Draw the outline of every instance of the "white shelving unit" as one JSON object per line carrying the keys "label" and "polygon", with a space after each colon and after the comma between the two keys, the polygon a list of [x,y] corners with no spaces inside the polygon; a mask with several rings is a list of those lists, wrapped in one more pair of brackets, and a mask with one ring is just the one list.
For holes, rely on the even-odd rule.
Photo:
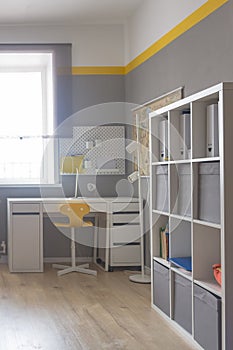
{"label": "white shelving unit", "polygon": [[[152,307],[163,313],[169,322],[183,331],[188,338],[206,350],[232,350],[233,338],[232,326],[233,318],[233,275],[232,271],[233,239],[232,223],[233,211],[233,163],[232,159],[233,139],[232,135],[233,125],[233,83],[221,83],[150,113],[150,152],[151,156],[150,169],[150,209],[152,266],[155,266],[152,275]],[[219,155],[212,157],[207,157],[207,106],[218,103],[218,137]],[[190,147],[185,153],[185,157],[181,154],[180,147],[182,140],[180,133],[180,119],[185,110],[190,112]],[[196,298],[196,291],[201,291],[206,299],[211,298],[220,306],[221,311],[214,310],[214,314],[220,323],[214,325],[212,314],[208,315],[208,304],[206,313],[202,313],[200,305],[201,301]],[[169,229],[169,260],[162,259],[160,249],[160,228],[168,225]],[[166,120],[168,138],[165,140],[168,151],[168,160],[161,162],[161,143],[159,131],[159,125],[162,120]],[[221,264],[222,272],[222,286],[215,281],[212,264]],[[203,331],[210,344],[212,334],[217,335],[213,345],[207,345],[201,341]],[[186,258],[191,263],[190,267],[177,265],[177,258]],[[208,325],[205,330],[202,321]]]}

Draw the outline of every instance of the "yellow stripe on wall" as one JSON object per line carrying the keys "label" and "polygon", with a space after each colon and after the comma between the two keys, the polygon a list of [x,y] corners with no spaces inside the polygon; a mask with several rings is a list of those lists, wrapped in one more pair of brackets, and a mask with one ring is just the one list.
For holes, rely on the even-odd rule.
{"label": "yellow stripe on wall", "polygon": [[72,67],[72,75],[123,75],[127,74],[134,69],[146,61],[181,35],[220,7],[229,0],[209,0],[181,22],[158,40],[124,67],[122,66],[108,66],[104,67],[100,66],[92,67]]}
{"label": "yellow stripe on wall", "polygon": [[77,67],[72,67],[72,74],[75,75],[124,75],[125,73],[125,67],[123,66],[81,66]]}
{"label": "yellow stripe on wall", "polygon": [[202,20],[210,14],[220,7],[229,0],[209,0],[181,22],[148,48],[143,53],[139,55],[133,60],[125,67],[125,75],[143,63],[162,49],[185,32]]}

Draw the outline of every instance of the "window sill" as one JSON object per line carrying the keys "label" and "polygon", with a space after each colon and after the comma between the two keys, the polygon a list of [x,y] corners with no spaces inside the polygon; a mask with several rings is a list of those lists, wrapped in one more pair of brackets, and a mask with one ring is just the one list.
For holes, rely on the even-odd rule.
{"label": "window sill", "polygon": [[0,187],[9,188],[17,188],[21,187],[32,188],[61,188],[62,186],[62,184],[0,184]]}

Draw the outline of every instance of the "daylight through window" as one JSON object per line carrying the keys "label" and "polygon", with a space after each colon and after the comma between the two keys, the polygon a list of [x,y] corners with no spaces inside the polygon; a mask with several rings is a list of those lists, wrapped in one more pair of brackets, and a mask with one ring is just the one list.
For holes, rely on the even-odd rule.
{"label": "daylight through window", "polygon": [[54,149],[53,140],[51,136],[53,132],[53,110],[52,57],[51,53],[12,53],[10,54],[0,54],[0,97],[1,95],[0,110],[1,125],[0,134],[0,148],[1,152],[0,163],[0,183],[5,184],[27,184],[54,183]]}

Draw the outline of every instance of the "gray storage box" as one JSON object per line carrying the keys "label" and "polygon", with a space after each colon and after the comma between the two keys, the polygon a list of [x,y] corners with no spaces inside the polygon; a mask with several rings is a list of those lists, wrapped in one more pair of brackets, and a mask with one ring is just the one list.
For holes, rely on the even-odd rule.
{"label": "gray storage box", "polygon": [[189,164],[181,164],[183,165],[179,165],[178,169],[179,177],[179,184],[178,203],[178,214],[186,216],[191,216],[191,168]]}
{"label": "gray storage box", "polygon": [[187,331],[192,334],[192,292],[191,281],[177,274],[175,274],[174,285],[174,320]]}
{"label": "gray storage box", "polygon": [[221,299],[202,288],[194,284],[194,339],[206,350],[221,350]]}
{"label": "gray storage box", "polygon": [[168,166],[166,165],[156,166],[156,204],[155,208],[158,210],[162,211],[167,212],[169,211],[168,196]]}
{"label": "gray storage box", "polygon": [[169,316],[170,314],[170,303],[169,282],[169,269],[155,261],[154,260],[153,273],[153,303],[166,314]]}
{"label": "gray storage box", "polygon": [[199,219],[202,220],[215,223],[220,223],[220,173],[219,162],[212,162],[210,163],[201,163],[199,166]]}

